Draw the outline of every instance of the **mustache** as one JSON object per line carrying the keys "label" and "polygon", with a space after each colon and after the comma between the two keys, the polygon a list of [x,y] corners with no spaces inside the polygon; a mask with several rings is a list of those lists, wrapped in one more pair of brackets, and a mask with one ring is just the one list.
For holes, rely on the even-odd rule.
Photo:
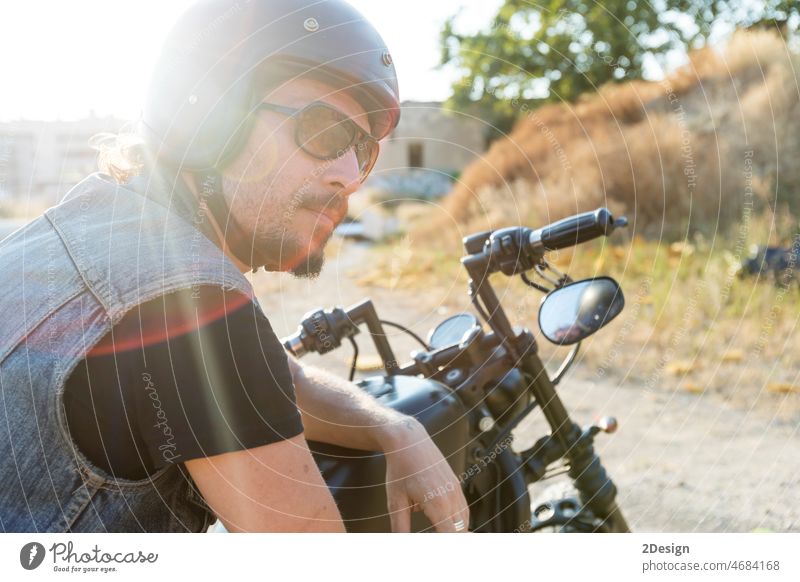
{"label": "mustache", "polygon": [[310,197],[304,200],[302,206],[311,210],[319,212],[332,213],[336,215],[344,216],[348,210],[348,202],[346,198],[338,195],[332,196],[323,196],[319,197],[315,196]]}

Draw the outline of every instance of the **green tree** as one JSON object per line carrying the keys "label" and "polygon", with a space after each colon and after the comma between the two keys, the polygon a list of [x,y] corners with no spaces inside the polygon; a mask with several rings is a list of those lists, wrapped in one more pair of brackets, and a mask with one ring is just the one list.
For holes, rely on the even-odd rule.
{"label": "green tree", "polygon": [[800,2],[796,0],[686,0],[681,8],[690,14],[701,31],[707,34],[715,25],[723,25],[729,29],[736,28],[761,28],[774,30],[787,39],[793,38],[796,34],[800,18]]}
{"label": "green tree", "polygon": [[584,92],[594,91],[604,83],[642,78],[648,57],[662,62],[667,52],[703,44],[715,23],[723,19],[733,25],[762,25],[786,23],[798,10],[798,0],[760,0],[749,7],[741,0],[655,0],[648,2],[629,0],[505,0],[488,27],[474,34],[462,34],[457,31],[457,14],[446,22],[441,33],[441,65],[453,65],[460,72],[447,106],[478,116],[487,122],[487,140],[492,140],[509,131],[522,106],[535,107],[547,101],[573,101]]}

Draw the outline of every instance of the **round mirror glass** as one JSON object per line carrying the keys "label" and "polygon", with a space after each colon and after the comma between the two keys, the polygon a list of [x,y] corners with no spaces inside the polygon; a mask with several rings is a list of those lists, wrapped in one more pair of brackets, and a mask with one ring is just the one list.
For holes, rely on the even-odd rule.
{"label": "round mirror glass", "polygon": [[615,318],[624,308],[624,297],[617,283],[612,278],[602,277],[576,282],[554,291],[544,298],[539,311],[539,325],[544,335],[549,341],[561,345],[568,345],[576,343],[591,335]]}
{"label": "round mirror glass", "polygon": [[448,346],[458,344],[466,332],[478,324],[477,318],[473,315],[468,313],[461,313],[450,317],[442,322],[428,334],[428,345],[433,349],[437,349]]}

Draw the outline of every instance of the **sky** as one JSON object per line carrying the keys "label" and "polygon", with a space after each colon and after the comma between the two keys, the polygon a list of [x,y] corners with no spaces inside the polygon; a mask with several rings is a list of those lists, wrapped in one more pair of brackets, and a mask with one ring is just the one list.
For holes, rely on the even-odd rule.
{"label": "sky", "polygon": [[[157,58],[161,43],[171,25],[191,0],[26,0],[3,2],[0,8],[0,120],[19,119],[74,119],[84,117],[92,110],[98,115],[112,114],[124,119],[137,118],[149,74]],[[490,21],[502,0],[350,0],[379,30],[391,51],[397,68],[402,100],[442,100],[448,97],[452,74],[435,69],[439,58],[439,31],[446,18],[462,10],[458,20],[462,30],[479,29]]]}

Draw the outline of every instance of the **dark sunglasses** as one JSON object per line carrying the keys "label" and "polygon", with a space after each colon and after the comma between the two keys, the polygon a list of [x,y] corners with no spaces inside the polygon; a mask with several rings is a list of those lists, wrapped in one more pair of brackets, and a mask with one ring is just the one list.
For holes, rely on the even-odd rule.
{"label": "dark sunglasses", "polygon": [[379,143],[374,137],[367,133],[351,119],[335,108],[324,103],[314,102],[300,109],[262,102],[256,109],[265,109],[286,115],[295,119],[295,138],[297,145],[310,155],[320,160],[332,160],[344,155],[352,147],[355,152],[359,167],[360,182],[364,181],[372,169],[377,159],[379,151]]}

